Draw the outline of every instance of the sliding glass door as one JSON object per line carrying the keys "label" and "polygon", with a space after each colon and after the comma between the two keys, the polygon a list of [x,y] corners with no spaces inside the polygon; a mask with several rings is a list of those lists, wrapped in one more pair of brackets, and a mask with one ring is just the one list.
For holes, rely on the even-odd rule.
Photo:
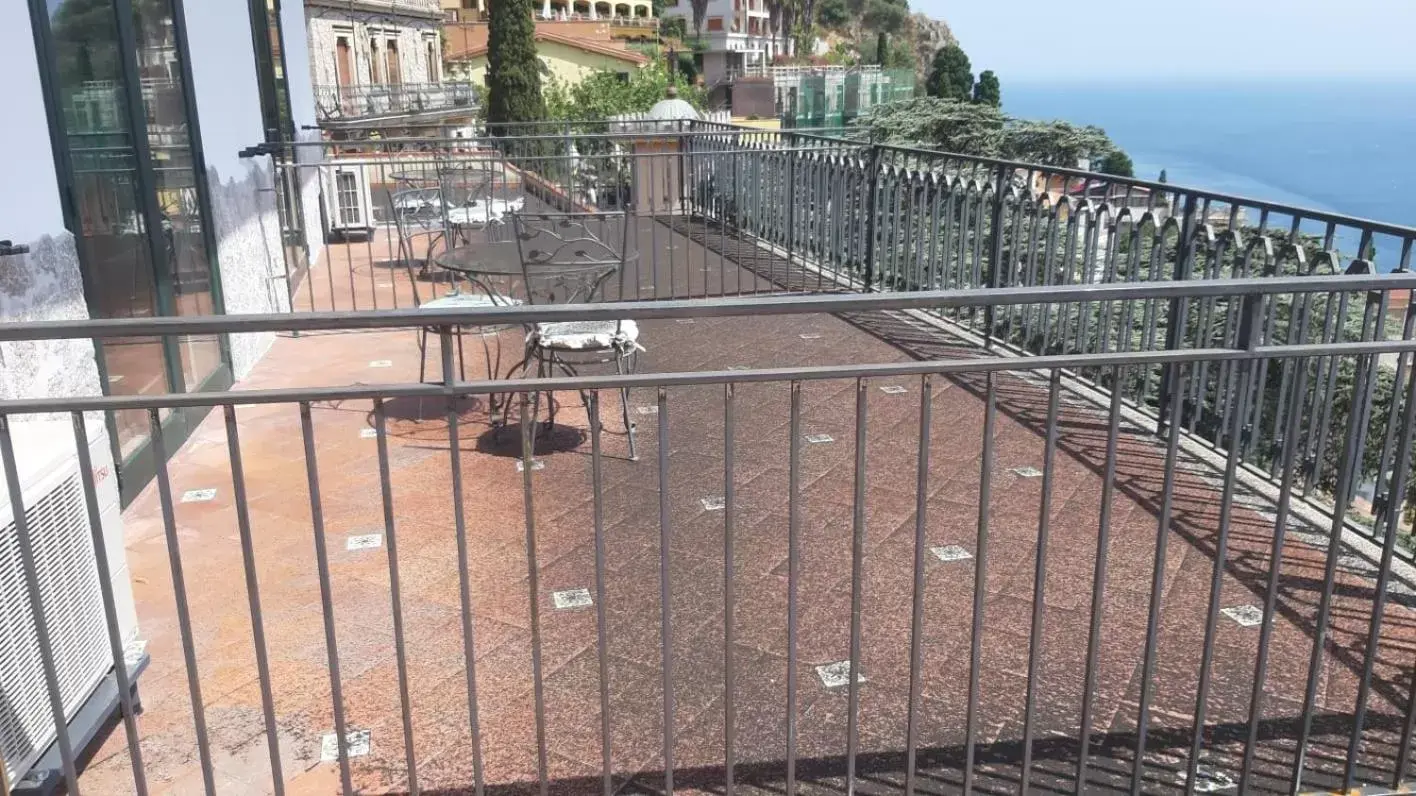
{"label": "sliding glass door", "polygon": [[[31,17],[68,225],[77,242],[87,304],[92,318],[114,318],[216,314],[222,312],[206,185],[198,167],[201,162],[180,33],[174,0],[30,0]],[[139,338],[106,340],[97,350],[105,392],[118,396],[217,389],[230,384],[229,358],[223,338],[204,336],[163,339]],[[149,421],[145,411],[115,412],[108,422],[127,497],[150,478],[155,465],[149,447]],[[200,416],[177,412],[163,416],[164,425],[171,428],[171,451]]]}

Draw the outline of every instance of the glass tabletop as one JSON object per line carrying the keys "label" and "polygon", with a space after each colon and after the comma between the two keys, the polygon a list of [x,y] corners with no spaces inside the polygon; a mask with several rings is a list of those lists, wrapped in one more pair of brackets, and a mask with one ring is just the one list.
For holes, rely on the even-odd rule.
{"label": "glass tabletop", "polygon": [[474,241],[443,252],[433,258],[434,265],[448,270],[470,275],[520,277],[523,272],[517,247],[514,241],[493,243],[484,241]]}

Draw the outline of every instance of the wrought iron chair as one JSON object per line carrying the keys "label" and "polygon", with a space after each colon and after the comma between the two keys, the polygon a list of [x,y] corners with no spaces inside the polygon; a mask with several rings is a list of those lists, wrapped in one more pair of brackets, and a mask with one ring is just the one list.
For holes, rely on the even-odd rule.
{"label": "wrought iron chair", "polygon": [[[586,212],[578,213],[512,213],[513,232],[520,257],[527,300],[532,305],[591,303],[601,300],[605,283],[616,276],[622,284],[627,265],[637,258],[630,245],[628,217],[622,212]],[[558,371],[573,376],[578,366],[613,363],[618,374],[634,373],[641,348],[637,323],[627,320],[548,322],[534,324],[527,331],[525,359],[514,370],[528,371],[534,361],[538,378]],[[622,414],[628,440],[630,460],[636,459],[635,428],[630,416],[629,389],[621,389]],[[554,426],[556,403],[553,395],[547,395],[549,428]],[[538,393],[533,418],[540,412]],[[588,408],[588,397],[582,391],[582,399]]]}
{"label": "wrought iron chair", "polygon": [[427,253],[423,259],[425,265],[431,257],[436,246],[447,239],[446,209],[441,188],[417,188],[387,193],[398,240],[398,259],[405,263],[418,259],[416,252],[416,241],[420,238],[426,238]]}
{"label": "wrought iron chair", "polygon": [[[489,287],[479,290],[469,283],[465,285],[450,271],[451,289],[447,294],[425,299],[419,288],[420,278],[432,272],[432,261],[435,253],[437,239],[430,239],[427,251],[422,258],[410,256],[402,259],[412,290],[415,308],[427,310],[457,308],[465,309],[498,306],[513,306],[523,303],[519,298],[490,291]],[[426,379],[427,336],[440,334],[438,327],[426,326],[418,329],[418,344],[420,355],[420,383]],[[406,234],[413,236],[420,234],[420,229],[403,216],[395,212],[399,236],[402,240]],[[465,378],[465,363],[461,327],[454,327],[453,332],[456,337],[459,375]],[[496,377],[496,367],[493,363],[493,356],[485,335],[479,335],[483,349],[489,379]],[[500,346],[495,358],[500,362]],[[507,327],[488,327],[496,331]]]}

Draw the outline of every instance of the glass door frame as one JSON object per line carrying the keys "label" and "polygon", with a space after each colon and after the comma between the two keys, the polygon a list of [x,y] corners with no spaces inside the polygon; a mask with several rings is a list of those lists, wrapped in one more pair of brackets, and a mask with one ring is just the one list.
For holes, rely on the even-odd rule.
{"label": "glass door frame", "polygon": [[[128,125],[135,164],[133,173],[160,316],[177,316],[175,270],[169,261],[157,191],[157,182],[142,91],[132,0],[113,0],[115,41],[123,81],[121,110]],[[77,180],[64,113],[56,50],[47,0],[27,0],[66,227],[79,239],[83,226],[75,193]],[[206,250],[213,313],[224,314],[214,219],[195,98],[183,0],[165,0],[171,3],[174,43],[182,79],[182,95],[203,244]],[[118,471],[121,501],[125,506],[154,478],[159,464],[149,438],[125,458],[122,454],[114,415],[110,412],[105,415],[110,445]],[[171,393],[196,392],[226,389],[233,383],[229,337],[219,334],[220,365],[198,385],[186,385],[176,336],[164,336],[161,340],[166,388]],[[212,407],[173,408],[161,422],[167,456],[174,454]],[[87,247],[77,246],[86,305],[94,318],[100,289],[93,282],[94,267],[87,260]],[[103,342],[93,341],[102,393],[112,394]]]}

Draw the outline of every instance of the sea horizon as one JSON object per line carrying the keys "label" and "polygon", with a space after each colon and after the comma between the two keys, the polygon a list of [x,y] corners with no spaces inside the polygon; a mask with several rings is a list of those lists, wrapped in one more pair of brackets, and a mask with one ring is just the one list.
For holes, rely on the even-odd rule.
{"label": "sea horizon", "polygon": [[[1196,79],[1107,80],[1044,79],[1010,82],[1004,76],[1003,111],[1020,118],[1057,119],[1102,127],[1132,158],[1138,179],[1155,180],[1163,169],[1170,184],[1416,228],[1416,80],[1352,78],[1238,78],[1222,84]],[[1394,270],[1401,256],[1396,238],[1378,239],[1377,269]],[[1354,256],[1356,241],[1338,241],[1345,256]]]}

